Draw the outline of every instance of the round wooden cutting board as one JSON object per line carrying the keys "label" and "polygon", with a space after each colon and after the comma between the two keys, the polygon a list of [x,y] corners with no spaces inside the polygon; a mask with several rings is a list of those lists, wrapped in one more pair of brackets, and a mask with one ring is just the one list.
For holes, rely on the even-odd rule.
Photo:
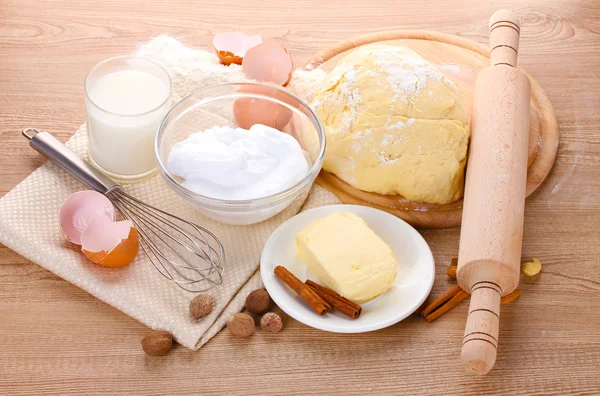
{"label": "round wooden cutting board", "polygon": [[[381,43],[408,47],[437,66],[449,78],[458,86],[467,112],[471,112],[474,83],[478,72],[489,65],[488,48],[481,44],[457,36],[427,31],[387,31],[363,35],[338,43],[315,54],[305,63],[304,68],[310,70],[318,67],[327,72],[333,69],[339,60],[347,53],[360,46],[375,43]],[[391,213],[418,227],[431,228],[442,228],[460,225],[462,211],[462,200],[443,205],[411,202],[399,195],[385,195],[358,190],[344,182],[331,173],[322,171],[317,179],[318,183],[337,195],[345,203],[365,205],[381,209]],[[553,165],[558,150],[558,127],[551,103],[539,84],[529,75],[531,83],[531,106],[527,190],[528,197],[541,184],[548,174]]]}

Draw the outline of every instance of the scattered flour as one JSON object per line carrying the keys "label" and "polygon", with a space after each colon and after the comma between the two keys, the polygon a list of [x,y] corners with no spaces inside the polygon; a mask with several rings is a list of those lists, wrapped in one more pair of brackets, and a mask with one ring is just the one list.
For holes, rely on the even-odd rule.
{"label": "scattered flour", "polygon": [[446,71],[453,73],[460,73],[462,70],[462,68],[458,65],[454,63],[445,63],[447,64],[442,64],[437,67],[441,69],[441,70]]}
{"label": "scattered flour", "polygon": [[391,157],[390,154],[385,152],[386,151],[382,151],[378,153],[378,157],[381,164],[386,165],[393,164],[397,162],[397,159]]}
{"label": "scattered flour", "polygon": [[[253,81],[246,77],[242,70],[241,66],[233,64],[226,67],[222,65],[214,52],[201,49],[190,48],[185,45],[177,38],[166,35],[161,35],[138,47],[136,56],[146,57],[156,62],[166,69],[172,81],[174,98],[178,100],[197,90],[221,84]],[[318,68],[310,70],[299,69],[294,72],[291,81],[286,87],[289,91],[308,103],[312,101],[318,86],[327,76],[326,72]],[[361,101],[357,93],[353,96],[353,100]]]}
{"label": "scattered flour", "polygon": [[316,68],[311,70],[299,69],[293,73],[292,78],[286,88],[292,93],[300,98],[310,104],[314,98],[315,93],[318,87],[327,76],[326,72],[319,68]]}
{"label": "scattered flour", "polygon": [[[358,106],[362,101],[359,88],[355,88],[357,80],[357,74],[364,72],[364,66],[354,70],[353,65],[346,65],[350,68],[346,71],[345,71],[341,80],[338,86],[342,92],[340,98],[345,101],[345,107],[348,111],[343,113],[342,123],[336,133],[347,134],[358,115]],[[318,106],[316,102],[314,106]]]}
{"label": "scattered flour", "polygon": [[404,53],[400,61],[394,55],[402,49],[397,48],[386,48],[373,51],[372,53],[376,58],[375,64],[389,75],[387,79],[395,94],[394,101],[400,100],[407,103],[410,96],[418,95],[420,91],[426,87],[430,79],[442,82],[444,75],[423,58],[419,56]]}
{"label": "scattered flour", "polygon": [[401,143],[409,139],[408,138],[408,137],[404,135],[398,135],[397,137],[396,135],[393,145],[396,146],[400,145]]}
{"label": "scattered flour", "polygon": [[214,52],[187,47],[176,38],[166,35],[160,35],[139,47],[136,53],[137,56],[146,57],[158,63],[165,68],[171,78],[174,97],[182,98],[197,90],[221,84],[237,82],[245,82],[250,81],[242,71],[241,66],[237,65],[223,66]]}
{"label": "scattered flour", "polygon": [[355,153],[359,153],[361,151],[363,147],[363,143],[361,142],[365,137],[370,135],[373,131],[369,129],[367,130],[361,131],[357,133],[352,136],[352,140],[356,143],[353,143],[352,148],[353,149]]}
{"label": "scattered flour", "polygon": [[365,129],[367,130],[357,132],[357,133],[352,136],[353,140],[361,140],[365,137],[371,135],[372,131],[371,129]]}
{"label": "scattered flour", "polygon": [[382,140],[381,145],[385,147],[386,146],[395,141],[396,137],[394,135],[390,134],[384,136]]}
{"label": "scattered flour", "polygon": [[389,126],[388,129],[400,129],[405,128],[407,124],[401,121],[398,121],[398,122],[394,124]]}

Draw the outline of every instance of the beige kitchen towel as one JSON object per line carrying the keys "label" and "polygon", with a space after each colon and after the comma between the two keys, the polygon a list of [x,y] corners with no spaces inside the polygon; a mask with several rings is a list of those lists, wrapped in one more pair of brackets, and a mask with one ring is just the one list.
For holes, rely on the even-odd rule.
{"label": "beige kitchen towel", "polygon": [[[146,202],[207,227],[217,234],[223,243],[227,260],[223,284],[209,292],[215,299],[216,306],[212,313],[200,321],[189,319],[188,303],[195,295],[182,290],[159,274],[142,252],[131,265],[120,269],[109,269],[89,262],[76,245],[69,243],[60,232],[58,215],[61,204],[71,193],[86,188],[52,163],[48,161],[0,200],[0,242],[27,258],[152,328],[169,331],[179,343],[190,349],[198,349],[221,329],[230,315],[241,310],[248,292],[262,285],[258,271],[260,254],[267,239],[278,226],[301,210],[340,202],[335,196],[315,184],[308,197],[300,197],[289,207],[277,216],[259,224],[247,226],[234,226],[222,224],[202,216],[166,186],[161,177],[157,176],[140,184],[125,186],[127,192]],[[146,57],[157,53],[156,60],[164,65],[174,81],[174,97],[183,96],[191,84],[201,87],[207,84],[200,68],[187,64],[192,59],[206,57],[204,53],[183,46],[176,40],[162,36],[140,48]],[[66,144],[84,158],[87,151],[87,132],[84,124]],[[165,60],[174,52],[186,52],[187,56],[179,56],[176,62]],[[23,145],[29,144],[23,138]]]}

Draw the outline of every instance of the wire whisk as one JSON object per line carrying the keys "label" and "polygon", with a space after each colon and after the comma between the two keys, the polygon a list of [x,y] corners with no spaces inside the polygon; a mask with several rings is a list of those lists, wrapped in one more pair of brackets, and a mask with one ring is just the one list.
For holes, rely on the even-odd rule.
{"label": "wire whisk", "polygon": [[105,194],[113,203],[122,216],[131,220],[137,229],[141,239],[141,246],[147,256],[159,273],[185,290],[193,292],[201,292],[209,290],[222,283],[224,252],[223,246],[215,234],[203,227],[149,205],[128,194],[119,187]]}
{"label": "wire whisk", "polygon": [[26,128],[22,134],[29,139],[31,146],[43,155],[56,163],[81,182],[108,197],[123,217],[132,221],[139,233],[141,247],[149,260],[161,275],[172,281],[182,289],[195,293],[204,292],[222,284],[225,260],[225,253],[223,245],[217,236],[209,230],[192,222],[147,204],[125,192],[119,184],[91,165],[61,143],[48,132],[40,132],[34,128]]}

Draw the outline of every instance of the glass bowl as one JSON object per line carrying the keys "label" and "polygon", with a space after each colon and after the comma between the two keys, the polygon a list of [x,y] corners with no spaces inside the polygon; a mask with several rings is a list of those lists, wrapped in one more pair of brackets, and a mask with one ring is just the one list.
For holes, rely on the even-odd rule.
{"label": "glass bowl", "polygon": [[[299,98],[280,88],[256,83],[233,83],[214,86],[194,92],[176,104],[165,117],[160,126],[155,139],[155,152],[159,171],[167,185],[206,216],[224,223],[242,225],[258,223],[276,215],[286,208],[298,197],[308,192],[321,168],[325,149],[325,135],[321,124],[313,110]],[[183,186],[182,179],[169,173],[166,165],[169,154],[174,144],[186,139],[190,134],[218,126],[241,127],[247,129],[258,123],[271,126],[294,137],[298,142],[303,150],[309,166],[308,172],[295,185],[271,195],[247,200],[226,200],[201,195]]]}

